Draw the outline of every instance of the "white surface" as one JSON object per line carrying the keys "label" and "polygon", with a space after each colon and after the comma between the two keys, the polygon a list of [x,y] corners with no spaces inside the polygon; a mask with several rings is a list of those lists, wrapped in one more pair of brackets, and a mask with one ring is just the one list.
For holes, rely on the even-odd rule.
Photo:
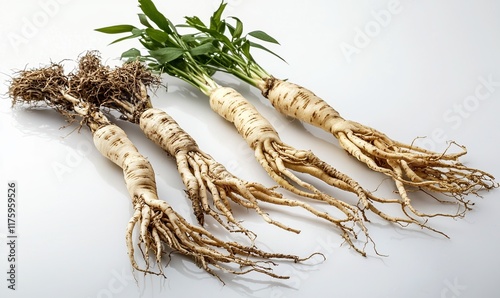
{"label": "white surface", "polygon": [[[321,251],[328,260],[311,266],[283,263],[274,270],[278,273],[292,275],[289,281],[274,281],[256,274],[240,277],[223,276],[226,286],[197,268],[188,260],[175,255],[166,271],[167,279],[135,273],[137,283],[133,278],[125,247],[124,232],[131,210],[121,171],[97,153],[86,128],[76,133],[75,126],[60,129],[66,123],[56,112],[42,110],[12,110],[8,98],[0,101],[0,127],[2,154],[0,158],[0,195],[5,198],[7,180],[16,180],[19,186],[18,209],[18,290],[14,292],[6,289],[7,251],[5,244],[0,245],[0,297],[7,297],[423,297],[495,297],[498,290],[500,240],[498,234],[499,190],[484,194],[473,209],[463,220],[433,219],[429,224],[449,234],[450,240],[431,233],[379,224],[368,226],[379,251],[389,257],[379,257],[368,247],[369,257],[363,258],[341,243],[335,229],[309,216],[293,219],[295,209],[271,210],[270,215],[303,230],[300,235],[287,234],[267,225],[249,213],[240,214],[259,236],[261,247],[304,255],[314,251]],[[308,87],[338,109],[346,118],[359,121],[385,132],[395,139],[408,142],[417,136],[428,136],[425,147],[441,150],[445,147],[444,141],[452,139],[468,147],[467,164],[500,176],[498,153],[500,94],[500,4],[494,1],[292,1],[230,0],[226,15],[235,15],[243,20],[247,31],[261,29],[277,38],[282,46],[272,48],[288,61],[288,66],[268,55],[257,55],[258,60],[272,73]],[[23,0],[4,3],[0,13],[2,45],[0,49],[1,93],[6,93],[9,76],[16,70],[74,58],[86,50],[95,49],[112,65],[123,50],[138,44],[133,42],[108,46],[113,37],[95,32],[94,28],[122,23],[139,24],[135,17],[139,11],[136,1],[101,1]],[[153,100],[157,106],[166,110],[197,140],[201,148],[242,178],[272,185],[233,128],[212,112],[203,96],[182,82],[167,78],[170,89]],[[333,138],[318,130],[289,121],[275,113],[256,91],[221,75],[220,79],[230,82],[252,101],[276,126],[284,141],[301,149],[311,149],[319,156],[373,190],[383,178],[372,173],[342,152]],[[119,122],[155,167],[160,195],[191,219],[190,210],[172,160],[145,138],[135,126]],[[157,5],[177,24],[184,15],[200,15],[205,21],[219,1],[169,1]],[[0,199],[0,235],[6,235],[6,202]],[[482,79],[495,82],[484,100],[474,99],[476,89],[486,93]],[[347,57],[341,50],[347,44],[358,47],[357,53]],[[371,34],[370,40],[356,39],[358,29]],[[461,115],[456,109],[460,105],[466,108]]]}

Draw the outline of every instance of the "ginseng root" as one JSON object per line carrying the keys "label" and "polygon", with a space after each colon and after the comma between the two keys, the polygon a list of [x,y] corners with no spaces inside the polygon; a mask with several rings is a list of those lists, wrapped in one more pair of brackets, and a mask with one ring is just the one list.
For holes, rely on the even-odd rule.
{"label": "ginseng root", "polygon": [[[338,140],[341,146],[350,154],[373,170],[387,175],[393,179],[397,190],[402,199],[403,210],[408,210],[420,217],[445,216],[461,216],[469,209],[471,204],[465,197],[470,194],[474,194],[483,189],[488,190],[499,186],[494,181],[494,177],[482,170],[467,167],[460,162],[459,158],[467,153],[465,147],[461,146],[462,152],[456,153],[437,153],[412,145],[404,144],[393,140],[384,134],[374,129],[353,121],[346,120],[334,109],[323,100],[305,88],[289,82],[270,77],[259,85],[263,95],[268,98],[275,109],[284,114],[321,128],[326,131],[332,133]],[[441,193],[455,200],[446,202],[456,204],[460,207],[456,214],[438,213],[428,214],[420,212],[413,207],[408,192],[408,187],[413,187],[421,190]],[[450,145],[458,145],[452,142]]]}

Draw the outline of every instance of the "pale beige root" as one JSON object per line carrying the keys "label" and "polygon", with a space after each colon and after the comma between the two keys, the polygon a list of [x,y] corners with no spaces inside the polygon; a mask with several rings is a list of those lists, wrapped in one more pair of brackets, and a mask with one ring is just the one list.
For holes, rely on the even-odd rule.
{"label": "pale beige root", "polygon": [[[109,125],[98,129],[94,134],[94,142],[99,151],[110,160],[122,168],[127,188],[131,197],[133,198],[134,214],[127,227],[126,236],[129,258],[134,269],[145,273],[162,274],[161,258],[164,252],[163,244],[167,244],[171,249],[194,259],[198,265],[209,273],[217,276],[213,269],[217,269],[236,274],[243,274],[253,271],[263,273],[276,278],[287,278],[272,272],[272,267],[267,266],[273,262],[254,260],[258,258],[266,260],[275,258],[280,259],[289,259],[297,262],[302,260],[298,256],[264,252],[253,246],[247,246],[234,242],[225,242],[219,239],[203,228],[192,225],[174,211],[166,201],[159,200],[156,191],[155,173],[149,162],[139,153],[137,149],[127,137],[124,131],[115,125]],[[146,268],[141,268],[135,259],[133,233],[135,226],[139,226],[139,245],[144,245],[143,253],[147,264]],[[159,269],[158,273],[149,269],[149,251],[153,252]],[[233,265],[237,265],[242,269],[236,269]]]}
{"label": "pale beige root", "polygon": [[[367,193],[353,180],[339,172],[318,158],[310,151],[298,150],[282,142],[272,126],[251,104],[232,88],[221,87],[212,91],[210,98],[210,104],[212,109],[227,120],[233,123],[240,134],[254,151],[256,158],[268,174],[272,178],[283,188],[299,196],[325,202],[334,207],[344,216],[340,218],[323,217],[339,228],[345,241],[359,252],[365,255],[364,249],[359,248],[353,243],[358,236],[355,226],[366,236],[366,241],[370,240],[367,230],[364,224],[364,210],[374,208],[367,197]],[[294,172],[304,173],[312,176],[332,186],[353,193],[358,197],[360,206],[354,206],[320,191],[315,186],[300,179]],[[393,218],[393,222],[421,224],[414,220],[409,219]],[[310,211],[314,210],[309,205],[306,209]]]}
{"label": "pale beige root", "polygon": [[[241,231],[250,236],[251,232],[245,229],[233,216],[230,202],[255,210],[265,221],[286,230],[297,233],[301,232],[270,218],[267,213],[263,212],[258,203],[258,198],[269,201],[282,200],[282,195],[256,183],[251,183],[238,178],[231,174],[226,168],[200,149],[193,138],[182,129],[174,119],[163,110],[153,108],[144,111],[140,118],[140,126],[146,136],[162,148],[176,160],[178,170],[192,202],[195,214],[200,224],[204,224],[204,214],[208,214],[217,220],[222,225],[226,226],[218,214],[225,216],[229,223],[236,226]],[[209,202],[209,195],[210,193],[215,210]]]}
{"label": "pale beige root", "polygon": [[[346,120],[334,109],[323,100],[308,90],[295,84],[274,78],[269,78],[259,87],[263,95],[270,100],[275,109],[282,113],[321,128],[326,131],[332,133],[338,140],[341,146],[350,154],[373,170],[390,176],[394,181],[398,192],[401,197],[401,204],[405,213],[409,210],[413,214],[420,217],[445,216],[461,216],[469,209],[471,204],[465,197],[470,194],[476,194],[480,190],[488,190],[499,186],[492,175],[481,170],[467,167],[460,162],[459,158],[466,154],[466,148],[453,142],[449,145],[457,145],[462,151],[458,153],[434,152],[409,144],[404,144],[393,140],[384,134],[374,129],[353,121]],[[431,214],[419,212],[413,206],[408,192],[415,189],[443,194],[453,199],[441,201],[458,205],[458,210],[456,214],[440,213]]]}

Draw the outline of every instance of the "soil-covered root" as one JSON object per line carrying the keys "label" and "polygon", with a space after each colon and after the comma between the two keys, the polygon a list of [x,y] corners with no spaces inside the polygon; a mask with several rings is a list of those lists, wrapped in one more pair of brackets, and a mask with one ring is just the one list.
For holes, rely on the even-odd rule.
{"label": "soil-covered root", "polygon": [[73,104],[63,99],[62,91],[64,91],[67,85],[68,79],[64,72],[63,66],[59,64],[53,63],[45,67],[19,71],[11,81],[9,87],[9,95],[12,99],[12,105],[21,104],[26,104],[34,106],[42,104],[46,104],[67,115],[73,108]]}
{"label": "soil-covered root", "polygon": [[69,78],[64,72],[64,68],[61,64],[53,63],[47,66],[28,70],[19,71],[10,83],[9,90],[9,95],[12,99],[12,106],[25,104],[31,106],[39,106],[44,105],[54,109],[66,118],[67,122],[73,122],[77,117],[81,118],[80,127],[87,125],[93,131],[102,126],[111,124],[101,112],[99,108],[92,104],[83,100],[78,93],[72,91],[69,87]]}

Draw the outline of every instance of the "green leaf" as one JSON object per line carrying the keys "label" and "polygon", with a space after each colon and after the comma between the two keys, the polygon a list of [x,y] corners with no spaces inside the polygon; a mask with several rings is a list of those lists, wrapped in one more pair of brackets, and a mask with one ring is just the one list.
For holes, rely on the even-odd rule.
{"label": "green leaf", "polygon": [[187,20],[187,24],[191,27],[201,32],[206,34],[216,40],[219,41],[229,48],[233,50],[234,50],[234,46],[229,38],[223,34],[216,30],[207,28],[197,17],[192,17],[194,18],[186,18]]}
{"label": "green leaf", "polygon": [[95,29],[95,31],[108,34],[116,34],[123,33],[132,32],[133,29],[137,29],[137,28],[131,25],[127,25],[123,24],[124,25],[117,25],[106,27]]}
{"label": "green leaf", "polygon": [[206,43],[191,49],[190,48],[190,52],[192,56],[205,55],[217,51],[217,48],[211,43]]}
{"label": "green leaf", "polygon": [[159,48],[155,42],[147,40],[141,39],[140,38],[140,42],[146,49],[151,50],[155,50]]}
{"label": "green leaf", "polygon": [[236,27],[234,27],[231,25],[227,24],[228,27],[231,33],[233,40],[240,38],[243,32],[243,24],[240,19],[239,19],[236,17],[230,17],[235,20],[236,20]]}
{"label": "green leaf", "polygon": [[216,30],[220,30],[221,28],[221,24],[222,14],[224,10],[227,5],[228,4],[223,2],[225,1],[222,1],[218,8],[213,14],[210,19],[210,29]]}
{"label": "green leaf", "polygon": [[276,44],[279,44],[279,42],[275,39],[263,31],[257,30],[258,31],[253,31],[248,33],[248,35],[261,40],[264,41]]}
{"label": "green leaf", "polygon": [[246,40],[245,41],[240,48],[244,55],[249,61],[254,62],[254,60],[251,54],[250,53],[250,45],[251,47],[250,41]]}
{"label": "green leaf", "polygon": [[184,54],[186,52],[182,49],[170,47],[166,47],[168,48],[162,48],[157,50],[149,51],[150,55],[154,58],[161,64],[165,64],[170,62],[178,58]]}
{"label": "green leaf", "polygon": [[110,43],[111,44],[113,44],[126,40],[140,37],[141,35],[142,37],[143,32],[142,30],[135,28],[132,31],[132,35],[126,36],[122,38],[117,39]]}
{"label": "green leaf", "polygon": [[136,48],[132,48],[122,53],[121,58],[121,59],[126,58],[136,58],[141,56],[141,52],[137,49]]}
{"label": "green leaf", "polygon": [[138,13],[139,19],[141,24],[149,28],[152,28],[152,26],[149,22],[146,15],[141,13],[139,15]]}
{"label": "green leaf", "polygon": [[169,36],[169,34],[168,34],[163,31],[152,28],[147,28],[145,31],[146,34],[153,40],[163,44],[168,40]]}
{"label": "green leaf", "polygon": [[144,32],[144,30],[142,29],[141,29],[136,28],[132,29],[132,34],[137,36],[141,36]]}
{"label": "green leaf", "polygon": [[194,42],[198,41],[197,40],[194,34],[186,34],[181,37],[181,40],[185,43],[189,43],[187,44]]}
{"label": "green leaf", "polygon": [[265,47],[259,44],[252,42],[250,42],[250,46],[256,48],[258,48],[267,52],[273,55],[281,60],[286,63],[286,60],[285,60],[281,57],[272,51]]}
{"label": "green leaf", "polygon": [[194,27],[207,28],[205,24],[196,16],[192,17],[185,17],[187,23],[189,27]]}
{"label": "green leaf", "polygon": [[233,45],[237,48],[242,47],[240,46],[244,43],[242,42],[246,42],[249,41],[245,38],[237,38],[239,39],[235,39],[232,41]]}
{"label": "green leaf", "polygon": [[178,33],[177,30],[176,26],[168,19],[167,20],[167,21],[169,25],[169,27],[171,31],[171,33],[175,33],[176,34]]}
{"label": "green leaf", "polygon": [[148,18],[152,21],[162,30],[168,33],[172,33],[172,29],[170,28],[170,24],[166,17],[161,13],[158,10],[154,4],[151,0],[139,0],[140,7],[141,9]]}

